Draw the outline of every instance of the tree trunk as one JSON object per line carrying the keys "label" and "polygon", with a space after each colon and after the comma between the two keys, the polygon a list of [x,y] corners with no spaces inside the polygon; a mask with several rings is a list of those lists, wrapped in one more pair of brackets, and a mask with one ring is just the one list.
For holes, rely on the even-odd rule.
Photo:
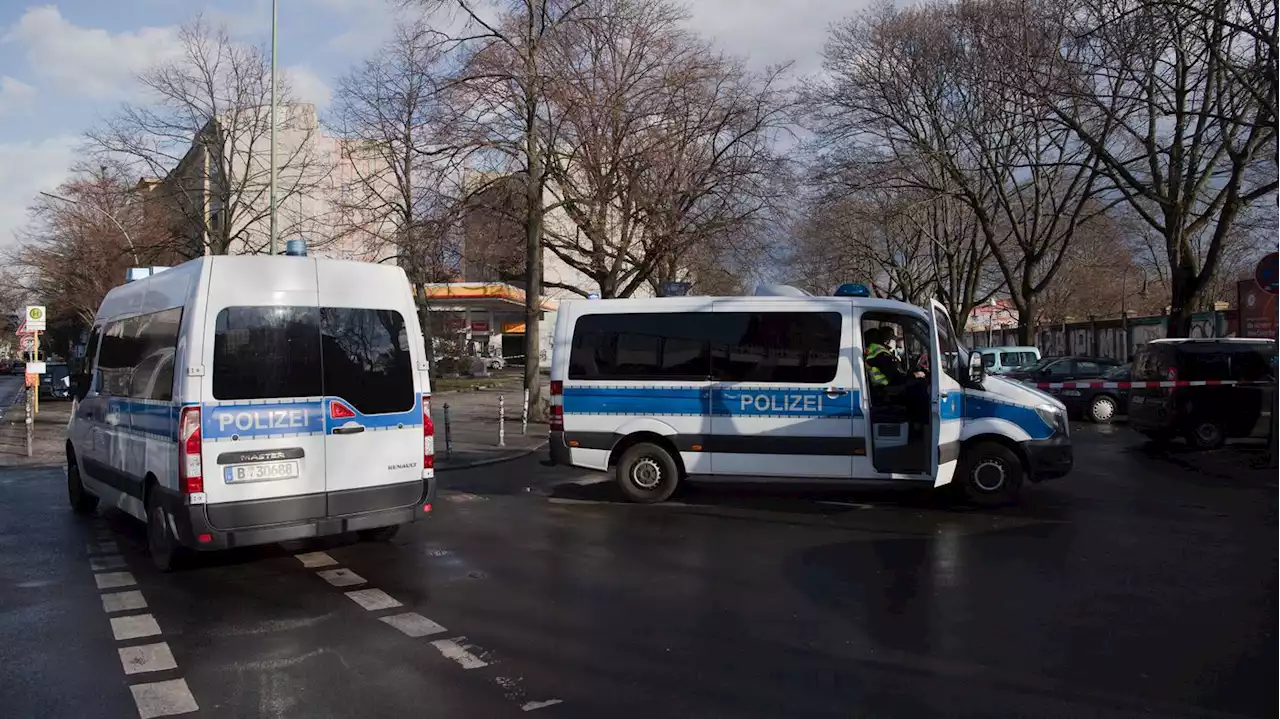
{"label": "tree trunk", "polygon": [[1021,346],[1035,346],[1035,338],[1036,308],[1033,300],[1027,299],[1022,304],[1014,304],[1019,313],[1018,341]]}
{"label": "tree trunk", "polygon": [[1168,318],[1166,336],[1170,338],[1184,338],[1190,334],[1192,320],[1196,299],[1196,289],[1194,279],[1194,271],[1184,267],[1173,267],[1170,276],[1170,307]]}
{"label": "tree trunk", "polygon": [[542,201],[541,165],[534,128],[529,127],[525,138],[528,163],[528,173],[526,178],[525,219],[526,248],[525,277],[525,300],[524,388],[528,393],[528,416],[531,421],[540,422],[545,421],[540,401],[540,367],[541,261]]}

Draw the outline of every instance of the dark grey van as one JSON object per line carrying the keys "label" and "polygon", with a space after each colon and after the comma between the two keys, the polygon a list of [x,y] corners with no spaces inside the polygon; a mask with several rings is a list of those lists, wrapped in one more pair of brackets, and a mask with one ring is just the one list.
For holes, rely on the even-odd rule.
{"label": "dark grey van", "polygon": [[1216,338],[1212,339],[1169,339],[1152,341],[1140,349],[1134,358],[1132,376],[1133,382],[1177,382],[1174,386],[1133,387],[1129,410],[1130,426],[1152,439],[1165,440],[1183,435],[1192,446],[1206,449],[1219,447],[1230,438],[1266,438],[1275,399],[1277,346],[1275,340]]}

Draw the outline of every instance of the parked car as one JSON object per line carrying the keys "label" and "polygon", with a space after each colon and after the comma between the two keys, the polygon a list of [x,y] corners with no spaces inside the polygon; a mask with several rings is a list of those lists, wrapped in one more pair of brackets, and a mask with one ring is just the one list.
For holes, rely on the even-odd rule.
{"label": "parked car", "polygon": [[39,394],[41,398],[64,399],[69,399],[71,395],[70,389],[70,373],[68,365],[64,362],[46,363],[46,372],[40,376],[39,385]]}
{"label": "parked car", "polygon": [[1037,348],[1029,346],[996,346],[975,349],[982,355],[985,371],[989,374],[1005,375],[1010,371],[1033,363],[1041,359],[1041,354]]}
{"label": "parked car", "polygon": [[16,375],[20,376],[25,374],[26,365],[26,361],[14,361],[9,368],[9,375]]}
{"label": "parked car", "polygon": [[1162,386],[1133,389],[1130,403],[1130,426],[1153,440],[1164,441],[1182,435],[1193,446],[1204,449],[1220,448],[1229,438],[1264,438],[1268,435],[1276,383],[1277,344],[1272,340],[1233,338],[1152,340],[1137,352],[1133,365],[1133,381],[1175,382],[1175,386]]}
{"label": "parked car", "polygon": [[1131,368],[1128,364],[1114,367],[1097,378],[1097,386],[1072,388],[1051,389],[1047,390],[1067,407],[1069,414],[1083,417],[1095,423],[1104,424],[1110,423],[1119,415],[1127,415],[1131,389],[1127,387],[1106,387],[1106,383],[1128,383],[1131,378]]}
{"label": "parked car", "polygon": [[1119,360],[1108,358],[1077,356],[1044,358],[1026,366],[1007,372],[1004,377],[1032,384],[1042,382],[1057,382],[1098,379],[1106,372],[1122,364]]}

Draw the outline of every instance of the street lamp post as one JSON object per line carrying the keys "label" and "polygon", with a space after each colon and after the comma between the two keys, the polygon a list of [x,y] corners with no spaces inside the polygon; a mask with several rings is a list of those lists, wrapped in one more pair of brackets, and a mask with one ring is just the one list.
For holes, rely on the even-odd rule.
{"label": "street lamp post", "polygon": [[124,237],[136,265],[141,265],[135,246],[128,232],[118,220],[112,215],[103,209],[93,205],[87,205],[75,200],[48,192],[40,191],[40,195],[65,202],[80,207],[87,207],[98,212],[104,216],[116,226]]}
{"label": "street lamp post", "polygon": [[270,254],[275,256],[277,249],[278,228],[277,223],[277,176],[276,157],[277,127],[277,62],[276,58],[277,34],[277,0],[272,0],[270,79],[270,177],[269,199],[270,247]]}

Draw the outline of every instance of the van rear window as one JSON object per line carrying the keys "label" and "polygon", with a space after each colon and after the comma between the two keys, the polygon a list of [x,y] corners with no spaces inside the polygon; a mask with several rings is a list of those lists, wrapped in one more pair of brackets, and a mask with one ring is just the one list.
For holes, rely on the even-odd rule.
{"label": "van rear window", "polygon": [[331,396],[341,398],[365,415],[412,410],[416,402],[408,335],[403,316],[394,310],[302,307],[232,307],[221,310],[215,324],[213,375],[213,395],[220,400],[244,400]]}
{"label": "van rear window", "polygon": [[213,395],[218,400],[244,400],[313,397],[323,396],[320,331],[320,309],[315,307],[228,307],[219,312],[215,323],[214,354],[212,373]]}

